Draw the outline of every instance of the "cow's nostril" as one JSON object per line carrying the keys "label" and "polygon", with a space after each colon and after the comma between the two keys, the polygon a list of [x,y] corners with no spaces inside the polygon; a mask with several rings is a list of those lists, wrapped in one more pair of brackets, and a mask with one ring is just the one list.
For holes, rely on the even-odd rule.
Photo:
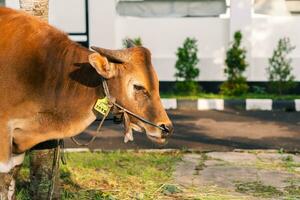
{"label": "cow's nostril", "polygon": [[172,133],[173,129],[171,125],[170,126],[164,125],[166,124],[161,124],[160,127],[162,127],[163,131],[162,129],[162,137],[167,137]]}
{"label": "cow's nostril", "polygon": [[165,132],[169,132],[169,128],[164,124],[161,124],[160,127],[162,127],[163,131]]}

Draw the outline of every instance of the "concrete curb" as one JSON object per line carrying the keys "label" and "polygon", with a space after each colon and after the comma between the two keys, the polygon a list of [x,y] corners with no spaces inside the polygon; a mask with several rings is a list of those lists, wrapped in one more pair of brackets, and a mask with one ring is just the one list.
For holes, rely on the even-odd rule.
{"label": "concrete curb", "polygon": [[200,110],[224,110],[224,100],[222,99],[198,99],[197,109]]}
{"label": "concrete curb", "polygon": [[270,99],[246,99],[246,110],[262,110],[271,111],[272,109],[272,100]]}
{"label": "concrete curb", "polygon": [[[63,152],[68,153],[80,153],[89,152],[98,153],[96,152],[104,153],[117,152],[115,151],[125,152],[129,152],[146,153],[174,153],[183,152],[182,150],[178,149],[132,149],[116,150],[112,150],[98,149],[80,148],[67,148],[63,150],[65,151]],[[189,152],[194,150],[184,150],[184,152],[187,151]]]}
{"label": "concrete curb", "polygon": [[162,102],[166,110],[167,109],[176,109],[177,107],[177,100],[175,99],[162,99]]}
{"label": "concrete curb", "polygon": [[296,109],[295,110],[299,112],[300,110],[300,99],[296,99],[295,102],[295,107]]}
{"label": "concrete curb", "polygon": [[276,110],[287,111],[296,111],[300,112],[300,99],[290,100],[283,100],[261,99],[246,99],[244,100],[226,99],[179,99],[171,98],[173,99],[162,99],[163,104],[166,109],[170,109],[193,110],[218,110],[218,111],[234,109],[241,110],[245,110],[252,111],[250,110],[272,111]]}
{"label": "concrete curb", "polygon": [[[183,149],[185,150],[177,149],[134,149],[114,150],[96,149],[82,148],[68,148],[64,149],[65,154],[66,153],[82,153],[87,152],[98,153],[96,152],[103,153],[109,153],[118,151],[123,152],[127,152],[146,153],[203,153],[216,152],[212,150],[210,151],[205,151],[197,149]],[[276,149],[234,149],[230,151],[233,152],[256,152],[273,153],[277,153],[280,151]],[[300,152],[298,151],[290,151],[284,150],[284,153],[299,154]],[[221,152],[229,152],[227,151],[218,151]]]}

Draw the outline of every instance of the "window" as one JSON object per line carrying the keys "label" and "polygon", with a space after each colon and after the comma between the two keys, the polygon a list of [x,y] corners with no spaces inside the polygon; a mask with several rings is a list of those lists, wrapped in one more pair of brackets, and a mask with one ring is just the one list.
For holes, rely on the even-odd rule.
{"label": "window", "polygon": [[287,7],[291,14],[296,15],[300,15],[300,1],[298,0],[287,0],[286,3],[287,3]]}
{"label": "window", "polygon": [[226,5],[226,0],[120,0],[117,5],[117,12],[122,16],[148,17],[214,17],[226,13],[227,6]]}
{"label": "window", "polygon": [[281,16],[288,16],[292,14],[293,15],[299,15],[300,13],[300,1],[298,0],[255,0],[254,5],[254,7],[255,13],[260,14],[268,15]]}

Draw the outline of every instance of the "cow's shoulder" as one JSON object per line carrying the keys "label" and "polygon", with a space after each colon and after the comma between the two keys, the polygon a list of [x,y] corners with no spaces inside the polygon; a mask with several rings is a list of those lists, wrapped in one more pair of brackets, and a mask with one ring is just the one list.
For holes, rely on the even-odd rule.
{"label": "cow's shoulder", "polygon": [[12,33],[18,37],[24,37],[22,39],[26,38],[26,41],[36,43],[34,42],[38,42],[41,44],[48,44],[53,45],[55,41],[60,41],[69,40],[67,34],[50,25],[37,17],[31,16],[30,14],[20,11],[4,7],[0,7],[0,23],[1,27],[5,27],[7,34]]}
{"label": "cow's shoulder", "polygon": [[0,6],[0,16],[3,15],[12,14],[14,14],[19,13],[15,10],[10,8]]}

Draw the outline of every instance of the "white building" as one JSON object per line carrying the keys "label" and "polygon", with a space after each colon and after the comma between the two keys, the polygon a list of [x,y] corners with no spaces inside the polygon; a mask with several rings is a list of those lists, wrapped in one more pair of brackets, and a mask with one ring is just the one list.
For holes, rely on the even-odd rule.
{"label": "white building", "polygon": [[[244,45],[248,52],[248,61],[250,65],[246,73],[248,81],[267,81],[266,68],[268,64],[268,60],[279,39],[283,37],[290,37],[293,44],[297,46],[296,50],[292,53],[294,72],[297,81],[300,81],[300,14],[300,1],[296,0],[198,0],[167,0],[161,1],[145,0],[50,0],[50,23],[59,28],[71,34],[73,39],[84,41],[88,39],[90,45],[108,48],[122,48],[122,39],[127,38],[141,37],[144,45],[152,51],[153,61],[161,81],[174,81],[175,64],[176,58],[175,53],[186,37],[195,37],[198,41],[200,62],[199,67],[201,71],[198,81],[223,81],[225,77],[223,72],[224,68],[225,53],[235,31],[241,30],[244,36]],[[6,6],[17,8],[19,0],[6,0]],[[88,2],[88,9],[84,8]]]}

